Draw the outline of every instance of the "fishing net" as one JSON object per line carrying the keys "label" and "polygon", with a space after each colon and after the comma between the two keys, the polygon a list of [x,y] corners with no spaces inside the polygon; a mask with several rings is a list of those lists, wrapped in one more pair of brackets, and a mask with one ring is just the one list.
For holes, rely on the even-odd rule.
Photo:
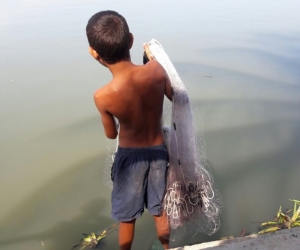
{"label": "fishing net", "polygon": [[108,188],[112,190],[113,186],[113,183],[111,179],[111,173],[112,167],[117,149],[118,145],[118,139],[110,140],[112,139],[106,139],[107,151],[104,168],[103,175],[103,179],[104,185]]}
{"label": "fishing net", "polygon": [[[221,197],[214,184],[214,180],[208,169],[206,161],[205,142],[203,134],[199,128],[200,124],[198,122],[196,128],[195,118],[192,111],[190,100],[185,87],[176,70],[162,47],[156,40],[152,39],[148,44],[151,54],[165,69],[169,77],[172,87],[172,103],[167,100],[164,104],[163,121],[164,126],[163,129],[165,140],[169,154],[169,167],[167,179],[166,193],[163,203],[164,209],[168,216],[169,225],[172,230],[178,230],[191,233],[204,232],[210,235],[216,232],[220,228]],[[117,140],[107,140],[108,153],[107,155],[104,174],[104,181],[106,186],[112,188],[112,183],[110,180],[111,169],[117,145]]]}
{"label": "fishing net", "polygon": [[[195,232],[204,232],[208,234],[213,234],[219,229],[220,225],[219,215],[220,215],[221,198],[216,188],[214,188],[214,183],[212,175],[208,172],[207,168],[205,153],[205,145],[203,135],[197,132],[195,121],[190,102],[185,86],[167,55],[160,44],[156,40],[152,39],[148,44],[152,56],[163,66],[167,73],[171,82],[172,90],[172,95],[171,122],[169,127],[164,127],[165,140],[169,153],[169,168],[168,172],[166,194],[164,200],[164,208],[168,216],[169,222],[171,229],[177,229],[181,227],[189,228]],[[168,112],[168,107],[164,111],[165,116]]]}

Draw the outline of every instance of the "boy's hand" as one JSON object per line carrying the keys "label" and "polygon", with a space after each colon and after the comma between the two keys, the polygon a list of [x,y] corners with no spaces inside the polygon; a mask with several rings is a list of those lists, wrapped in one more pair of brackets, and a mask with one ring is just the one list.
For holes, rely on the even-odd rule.
{"label": "boy's hand", "polygon": [[144,46],[144,64],[148,62],[150,60],[154,60],[154,58],[150,51],[148,44],[144,43],[143,48]]}

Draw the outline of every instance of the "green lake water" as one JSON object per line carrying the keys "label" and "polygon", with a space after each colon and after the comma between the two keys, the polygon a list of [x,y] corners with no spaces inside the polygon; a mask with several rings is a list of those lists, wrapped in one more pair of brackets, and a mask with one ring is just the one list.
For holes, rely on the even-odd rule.
{"label": "green lake water", "polygon": [[[203,234],[189,235],[172,242],[172,246],[214,240],[226,236],[238,236],[244,227],[248,233],[256,232],[260,222],[272,220],[279,206],[289,208],[293,205],[288,199],[299,199],[300,148],[300,32],[299,1],[257,1],[236,1],[230,0],[192,1],[148,1],[44,0],[13,0],[0,2],[0,125],[0,250],[68,250],[80,239],[82,232],[100,232],[115,222],[110,217],[110,190],[104,187],[102,179],[106,150],[106,142],[99,115],[94,105],[93,92],[112,78],[108,71],[89,56],[85,30],[86,22],[97,11],[111,9],[116,10],[126,18],[135,39],[131,54],[134,63],[142,64],[142,44],[154,37],[162,44],[187,87],[205,133],[207,160],[223,197],[222,225],[218,233],[209,237]],[[133,250],[148,249],[156,238],[153,219],[146,211],[144,216],[138,220]],[[117,249],[117,233],[109,235],[105,249]]]}

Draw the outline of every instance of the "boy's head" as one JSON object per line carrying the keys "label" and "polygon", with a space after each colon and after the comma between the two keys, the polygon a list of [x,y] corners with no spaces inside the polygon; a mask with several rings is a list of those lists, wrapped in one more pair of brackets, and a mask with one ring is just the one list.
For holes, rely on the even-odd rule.
{"label": "boy's head", "polygon": [[132,45],[133,37],[129,30],[127,23],[124,17],[114,11],[106,10],[108,11],[102,11],[97,13],[90,18],[86,27],[86,32],[90,47],[94,50],[103,61],[108,64],[114,64],[120,61],[130,59],[130,55],[129,51]]}

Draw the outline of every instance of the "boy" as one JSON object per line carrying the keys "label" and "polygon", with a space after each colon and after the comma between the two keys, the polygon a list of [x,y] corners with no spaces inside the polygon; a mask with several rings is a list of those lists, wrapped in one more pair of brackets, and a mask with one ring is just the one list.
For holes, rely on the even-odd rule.
{"label": "boy", "polygon": [[126,20],[115,11],[102,11],[92,16],[87,24],[86,31],[90,47],[89,52],[96,60],[111,71],[113,78],[109,83],[95,92],[94,97],[95,103],[100,113],[106,136],[111,139],[116,139],[118,132],[115,116],[120,123],[119,137],[119,145],[112,170],[113,189],[112,194],[112,217],[120,222],[119,231],[119,245],[121,250],[130,249],[134,235],[135,219],[141,216],[145,205],[154,218],[159,239],[165,249],[169,248],[169,228],[166,214],[163,213],[162,202],[165,191],[168,157],[167,150],[164,143],[161,120],[163,105],[164,95],[172,99],[170,82],[164,69],[159,63],[153,60],[146,45],[144,49],[150,61],[145,65],[134,65],[131,61],[130,52],[133,42],[133,36],[129,31]]}

